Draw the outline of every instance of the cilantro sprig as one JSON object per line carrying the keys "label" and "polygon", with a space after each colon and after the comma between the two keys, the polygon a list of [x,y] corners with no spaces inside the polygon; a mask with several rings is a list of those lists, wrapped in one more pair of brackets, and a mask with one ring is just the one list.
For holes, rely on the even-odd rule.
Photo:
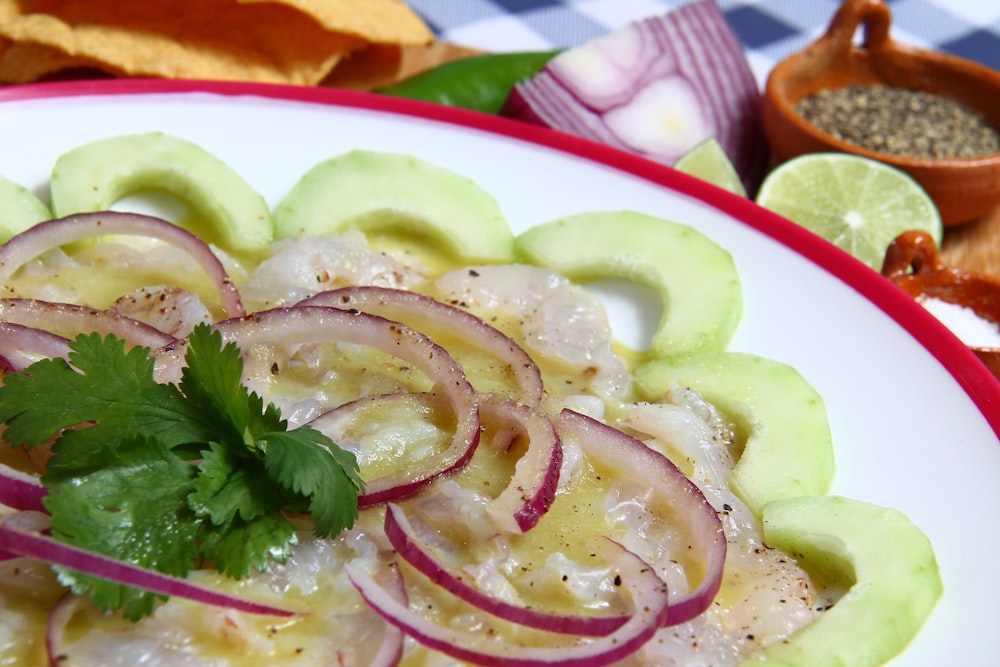
{"label": "cilantro sprig", "polygon": [[[157,383],[149,348],[129,348],[117,337],[82,333],[71,344],[69,359],[48,359],[33,364],[22,374],[7,375],[0,389],[0,420],[7,424],[2,438],[12,445],[30,449],[55,437],[53,455],[41,480],[48,490],[44,503],[51,515],[52,535],[70,544],[179,577],[209,558],[219,571],[237,579],[267,567],[271,560],[285,562],[297,542],[296,531],[284,512],[309,512],[317,537],[332,536],[353,525],[358,515],[357,495],[363,488],[356,458],[309,425],[289,430],[278,409],[241,384],[242,358],[235,343],[223,345],[220,333],[201,324],[190,335],[180,384]],[[119,610],[134,620],[153,612],[157,595],[60,567],[60,579],[77,594],[89,592],[96,606],[105,611]]]}

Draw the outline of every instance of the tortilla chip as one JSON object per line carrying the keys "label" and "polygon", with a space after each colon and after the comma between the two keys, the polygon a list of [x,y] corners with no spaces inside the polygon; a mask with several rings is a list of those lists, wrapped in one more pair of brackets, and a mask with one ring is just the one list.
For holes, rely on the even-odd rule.
{"label": "tortilla chip", "polygon": [[293,7],[315,19],[329,31],[353,34],[376,44],[421,45],[432,43],[434,35],[424,22],[402,0],[237,0],[242,3],[276,2]]}
{"label": "tortilla chip", "polygon": [[482,54],[479,50],[438,41],[428,45],[404,46],[373,44],[364,49],[352,52],[337,64],[331,73],[323,80],[322,85],[326,86],[359,90],[371,90],[382,86],[386,86],[452,60]]}
{"label": "tortilla chip", "polygon": [[[94,66],[116,76],[140,76],[250,81],[312,85],[319,83],[347,53],[366,46],[367,40],[358,34],[333,31],[289,3],[233,0],[200,0],[185,8],[166,0],[117,1],[113,0],[0,0],[0,36],[20,47],[11,53],[9,67],[0,67],[0,78],[6,81],[32,80],[27,76],[59,66]],[[357,5],[397,5],[389,0],[358,0]],[[40,63],[27,62],[32,53],[38,54]]]}
{"label": "tortilla chip", "polygon": [[35,44],[17,43],[0,39],[0,82],[9,83],[27,83],[44,79],[56,72],[74,70],[91,66],[92,64],[70,56],[58,50]]}

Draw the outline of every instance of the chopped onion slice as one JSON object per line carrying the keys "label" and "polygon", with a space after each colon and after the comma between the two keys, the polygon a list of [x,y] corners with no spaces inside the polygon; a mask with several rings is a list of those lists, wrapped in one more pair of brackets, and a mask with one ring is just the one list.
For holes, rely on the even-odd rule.
{"label": "chopped onion slice", "polygon": [[682,623],[699,615],[710,606],[721,586],[727,548],[727,543],[720,518],[699,488],[668,459],[636,438],[599,421],[565,408],[555,419],[557,430],[564,439],[573,438],[583,449],[586,454],[600,460],[612,462],[622,476],[635,481],[646,481],[654,499],[671,508],[675,516],[682,522],[694,553],[702,554],[701,559],[705,572],[700,583],[689,592],[672,596],[668,621],[670,625]]}
{"label": "chopped onion slice", "polygon": [[606,636],[617,630],[629,620],[629,615],[611,615],[605,616],[560,614],[512,604],[493,596],[466,582],[466,578],[455,574],[432,554],[433,550],[425,539],[420,537],[400,506],[389,503],[385,520],[385,532],[390,542],[402,558],[436,584],[470,604],[493,615],[511,622],[555,633],[588,636]]}
{"label": "chopped onion slice", "polygon": [[502,112],[506,115],[619,148],[672,166],[689,149],[711,136],[716,138],[740,175],[748,192],[755,192],[768,166],[769,150],[760,124],[759,89],[737,35],[713,0],[695,0],[665,14],[638,21],[556,56],[532,79],[515,85]]}
{"label": "chopped onion slice", "polygon": [[[450,404],[456,419],[455,433],[448,448],[418,465],[410,466],[395,473],[373,480],[366,480],[365,492],[359,498],[359,506],[367,507],[411,495],[443,473],[460,468],[468,462],[480,440],[480,420],[476,394],[461,368],[445,350],[424,335],[400,323],[359,311],[317,306],[294,306],[255,313],[243,318],[226,320],[216,325],[225,342],[235,342],[244,350],[263,345],[288,347],[307,343],[334,342],[368,346],[407,361],[427,375]],[[177,355],[175,348],[168,354]]]}
{"label": "chopped onion slice", "polygon": [[0,463],[0,504],[19,510],[31,510],[44,513],[45,509],[42,500],[47,493],[47,489],[36,476],[25,473]]}
{"label": "chopped onion slice", "polygon": [[13,323],[0,321],[0,356],[11,370],[21,372],[40,358],[68,358],[70,351],[68,339],[42,330]]}
{"label": "chopped onion slice", "polygon": [[8,298],[0,300],[0,321],[28,326],[72,337],[74,334],[95,332],[104,335],[112,334],[132,345],[138,345],[155,348],[171,344],[175,341],[174,337],[138,320],[90,307],[66,303],[56,303],[34,299]]}
{"label": "chopped onion slice", "polygon": [[0,282],[6,282],[22,266],[35,257],[51,249],[77,241],[109,235],[129,235],[150,237],[175,245],[190,254],[208,274],[221,299],[222,306],[228,317],[242,316],[246,312],[237,289],[230,279],[221,263],[207,244],[195,235],[168,221],[156,217],[133,213],[107,211],[103,212],[75,214],[62,218],[41,222],[13,237],[0,247]]}
{"label": "chopped onion slice", "polygon": [[523,646],[489,639],[480,634],[461,631],[442,626],[401,603],[384,587],[358,567],[348,563],[345,569],[350,580],[373,609],[389,622],[399,627],[418,642],[456,659],[489,666],[522,667],[538,667],[546,665],[561,665],[571,667],[602,667],[629,656],[647,642],[665,622],[669,607],[666,585],[645,562],[610,539],[598,541],[596,549],[618,572],[622,586],[630,594],[633,611],[619,628],[610,634],[595,638],[575,637],[570,643],[560,642],[558,634],[543,646]]}
{"label": "chopped onion slice", "polygon": [[63,642],[66,628],[72,618],[83,604],[85,599],[70,592],[65,594],[50,611],[46,627],[46,650],[49,667],[66,667],[73,664],[66,661],[66,653],[63,647]]}
{"label": "chopped onion slice", "polygon": [[551,421],[542,411],[503,397],[483,397],[480,404],[481,418],[488,418],[502,422],[507,426],[516,430],[515,437],[519,434],[528,439],[527,449],[515,465],[515,471],[508,485],[486,508],[494,522],[501,529],[514,533],[523,533],[533,528],[555,500],[563,459],[562,444]]}
{"label": "chopped onion slice", "polygon": [[97,577],[162,595],[179,597],[209,605],[228,608],[252,614],[286,617],[295,616],[294,612],[251,601],[193,584],[185,580],[72,546],[40,533],[34,520],[35,512],[22,512],[0,518],[0,549],[82,572]]}
{"label": "chopped onion slice", "polygon": [[434,338],[443,334],[457,336],[491,354],[504,363],[499,374],[512,376],[518,389],[517,398],[521,403],[540,404],[544,390],[540,369],[527,353],[507,335],[469,312],[414,292],[373,286],[353,286],[316,294],[298,305],[323,305],[346,309],[354,308],[389,319],[399,321]]}

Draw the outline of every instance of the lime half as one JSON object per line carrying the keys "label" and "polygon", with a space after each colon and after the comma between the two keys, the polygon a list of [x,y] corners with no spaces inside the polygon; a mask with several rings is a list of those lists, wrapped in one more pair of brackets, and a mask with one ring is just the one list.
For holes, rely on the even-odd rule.
{"label": "lime half", "polygon": [[746,196],[746,191],[736,170],[724,150],[715,138],[709,138],[699,143],[679,158],[673,166],[677,170],[696,177],[742,196]]}
{"label": "lime half", "polygon": [[941,218],[933,202],[919,184],[903,171],[874,160],[843,153],[815,153],[800,156],[781,164],[765,178],[756,199],[758,204],[781,215],[806,228],[839,247],[876,270],[881,270],[887,248],[898,235],[907,230],[921,230],[931,234],[939,244],[943,233]]}

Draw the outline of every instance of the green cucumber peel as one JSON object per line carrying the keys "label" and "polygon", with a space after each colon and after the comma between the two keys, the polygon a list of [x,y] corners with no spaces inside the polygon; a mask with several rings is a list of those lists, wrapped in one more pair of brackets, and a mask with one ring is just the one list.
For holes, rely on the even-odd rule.
{"label": "green cucumber peel", "polygon": [[943,592],[943,585],[933,548],[928,538],[908,517],[896,510],[839,496],[817,496],[784,499],[767,504],[763,510],[763,530],[766,544],[792,554],[808,569],[847,583],[849,587],[838,601],[809,624],[782,641],[771,644],[739,667],[794,665],[798,667],[875,667],[886,663],[904,650],[926,621]]}
{"label": "green cucumber peel", "polygon": [[599,211],[573,215],[531,227],[516,238],[516,250],[520,261],[553,269],[578,282],[607,278],[629,280],[653,289],[663,301],[663,314],[650,343],[652,356],[664,357],[725,348],[734,332],[742,313],[742,288],[734,262],[729,252],[693,227],[633,211]]}
{"label": "green cucumber peel", "polygon": [[493,197],[468,177],[408,155],[367,150],[353,150],[317,164],[307,171],[275,209],[274,216],[277,238],[284,238],[342,232],[355,229],[368,233],[395,232],[428,239],[458,262],[465,264],[500,264],[514,261],[513,234],[499,205]]}
{"label": "green cucumber peel", "polygon": [[79,213],[107,210],[116,202],[132,194],[155,190],[169,192],[190,207],[193,219],[184,225],[200,237],[234,254],[256,254],[265,250],[274,238],[270,208],[263,197],[241,176],[224,162],[197,144],[160,132],[112,136],[84,144],[60,156],[54,165],[51,176],[51,204],[53,213],[57,218]]}
{"label": "green cucumber peel", "polygon": [[0,176],[0,243],[4,243],[12,237],[42,221],[50,219],[52,215],[47,205],[31,192],[19,183]]}
{"label": "green cucumber peel", "polygon": [[753,354],[733,352],[706,352],[685,357],[660,359],[641,364],[632,372],[637,388],[649,400],[656,400],[675,386],[690,387],[715,406],[746,438],[744,449],[730,476],[730,487],[758,516],[769,502],[785,498],[827,494],[832,483],[835,468],[832,437],[825,405],[820,395],[798,371],[789,365]]}

